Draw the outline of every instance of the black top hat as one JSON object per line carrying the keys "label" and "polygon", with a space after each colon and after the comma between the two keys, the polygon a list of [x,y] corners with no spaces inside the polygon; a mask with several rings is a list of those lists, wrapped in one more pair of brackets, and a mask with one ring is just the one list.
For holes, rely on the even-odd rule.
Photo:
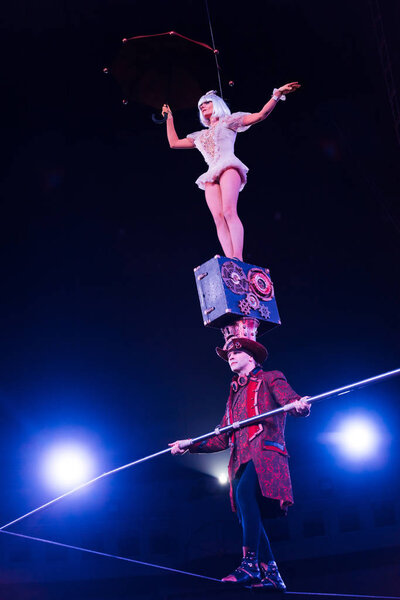
{"label": "black top hat", "polygon": [[260,343],[250,339],[241,337],[235,337],[228,340],[222,348],[217,347],[216,351],[219,357],[226,361],[228,360],[228,352],[233,351],[243,351],[252,355],[256,362],[260,364],[264,362],[268,356],[267,349]]}

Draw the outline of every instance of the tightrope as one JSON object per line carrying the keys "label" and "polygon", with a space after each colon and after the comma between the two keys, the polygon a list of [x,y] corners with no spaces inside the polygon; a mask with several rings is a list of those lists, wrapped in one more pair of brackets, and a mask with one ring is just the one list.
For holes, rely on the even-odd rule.
{"label": "tightrope", "polygon": [[284,596],[293,595],[320,596],[325,597],[353,598],[361,599],[360,598],[380,600],[400,600],[400,597],[396,596],[380,596],[351,594],[336,593],[312,592],[295,592],[287,591]]}
{"label": "tightrope", "polygon": [[[195,573],[138,560],[130,558],[85,548],[79,546],[71,545],[46,539],[13,532],[0,530],[0,533],[31,541],[43,543],[58,547],[74,550],[106,558],[109,558],[138,565],[157,569],[169,572],[223,584],[226,589],[230,586],[218,579]],[[302,592],[286,591],[285,596],[293,595],[308,596],[314,596],[329,597],[365,599],[380,600],[400,600],[399,596],[381,596],[348,594],[338,593],[308,592]],[[246,589],[252,589],[246,586]]]}
{"label": "tightrope", "polygon": [[67,544],[46,539],[17,533],[8,531],[0,531],[0,533],[28,540],[47,544],[72,550],[75,550],[90,554],[107,558],[110,558],[127,562],[142,566],[154,568],[174,573],[203,579],[220,583],[222,583],[221,580],[198,574],[160,565],[155,564],[117,555],[102,552],[78,546]]}

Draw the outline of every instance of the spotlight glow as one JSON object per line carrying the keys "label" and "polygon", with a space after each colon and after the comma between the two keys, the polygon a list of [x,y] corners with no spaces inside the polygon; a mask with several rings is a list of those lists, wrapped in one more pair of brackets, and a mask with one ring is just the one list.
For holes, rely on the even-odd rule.
{"label": "spotlight glow", "polygon": [[94,469],[92,461],[86,449],[76,444],[66,444],[53,447],[49,450],[45,459],[44,470],[45,477],[49,485],[55,489],[62,491],[70,489],[92,478]]}
{"label": "spotlight glow", "polygon": [[340,433],[339,431],[343,451],[350,457],[357,459],[366,458],[373,455],[376,451],[380,441],[378,431],[374,425],[373,422],[365,419],[352,419],[343,423]]}
{"label": "spotlight glow", "polygon": [[228,474],[225,472],[221,472],[218,476],[218,480],[221,485],[226,485],[228,482]]}
{"label": "spotlight glow", "polygon": [[335,447],[335,451],[348,461],[355,463],[360,463],[378,459],[385,444],[385,431],[378,419],[374,419],[372,415],[358,414],[354,414],[343,417],[334,425],[333,430],[324,433],[319,436],[321,441]]}

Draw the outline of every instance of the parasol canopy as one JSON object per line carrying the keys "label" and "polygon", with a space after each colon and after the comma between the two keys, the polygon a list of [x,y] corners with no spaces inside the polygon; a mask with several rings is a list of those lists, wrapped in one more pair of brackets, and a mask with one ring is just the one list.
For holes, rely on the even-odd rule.
{"label": "parasol canopy", "polygon": [[122,47],[119,54],[109,68],[102,69],[106,73],[110,73],[121,86],[124,105],[132,101],[160,110],[164,103],[169,104],[173,110],[192,108],[196,105],[199,98],[208,90],[219,86],[219,68],[216,58],[217,50],[204,43],[193,40],[174,31],[164,33],[134,37],[122,40]]}

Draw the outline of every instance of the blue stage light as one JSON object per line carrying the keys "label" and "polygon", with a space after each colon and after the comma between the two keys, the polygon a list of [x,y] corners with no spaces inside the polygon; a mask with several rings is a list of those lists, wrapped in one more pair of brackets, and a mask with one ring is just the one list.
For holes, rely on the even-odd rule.
{"label": "blue stage light", "polygon": [[348,463],[364,465],[368,464],[372,467],[376,467],[383,464],[387,447],[390,442],[390,437],[383,422],[378,415],[364,411],[349,413],[334,418],[329,431],[322,433],[319,437],[320,441],[332,447],[337,455],[341,456]]}
{"label": "blue stage light", "polygon": [[347,420],[343,423],[339,434],[342,445],[342,451],[347,454],[349,458],[360,459],[367,458],[375,454],[380,444],[380,437],[378,429],[372,421],[365,418],[355,418]]}
{"label": "blue stage light", "polygon": [[201,461],[193,461],[193,456],[188,456],[187,465],[194,469],[213,477],[222,486],[227,484],[229,479],[228,476],[228,472],[229,452],[220,452],[218,453],[201,454]]}
{"label": "blue stage light", "polygon": [[226,485],[228,482],[229,481],[228,474],[226,471],[221,471],[218,476],[218,480],[221,485]]}
{"label": "blue stage light", "polygon": [[74,487],[92,478],[94,474],[94,466],[93,461],[87,449],[80,445],[72,443],[65,443],[50,448],[46,454],[44,464],[44,475],[48,485],[56,490],[65,491]]}

